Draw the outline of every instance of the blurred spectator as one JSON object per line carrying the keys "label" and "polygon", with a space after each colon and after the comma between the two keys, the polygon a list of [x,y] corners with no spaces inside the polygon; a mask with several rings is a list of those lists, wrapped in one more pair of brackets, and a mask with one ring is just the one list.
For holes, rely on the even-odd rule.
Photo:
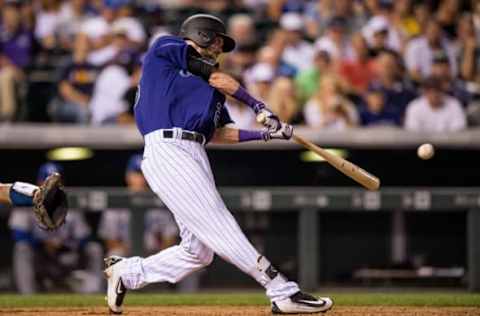
{"label": "blurred spectator", "polygon": [[366,91],[366,103],[361,106],[359,115],[360,115],[361,126],[399,126],[401,118],[400,117],[400,113],[394,109],[393,109],[391,105],[386,104],[384,94],[382,89],[377,89],[373,88]]}
{"label": "blurred spectator", "polygon": [[87,48],[84,42],[78,41],[73,54],[73,60],[65,68],[61,77],[61,80],[58,86],[58,97],[53,100],[49,106],[49,111],[51,116],[54,121],[65,122],[81,123],[85,124],[89,122],[90,116],[89,103],[93,92],[93,88],[99,72],[99,69],[86,61],[87,53]]}
{"label": "blurred spectator", "polygon": [[301,72],[295,77],[296,91],[297,97],[302,107],[308,99],[310,99],[317,90],[322,76],[330,74],[332,71],[332,67],[330,55],[325,51],[320,51],[315,52],[314,62],[314,66],[310,69]]}
{"label": "blurred spectator", "polygon": [[460,12],[460,0],[441,0],[438,8],[436,14],[436,18],[443,30],[445,35],[447,35],[449,39],[454,39],[457,31],[456,27]]}
{"label": "blurred spectator", "polygon": [[480,39],[480,1],[473,1],[471,5],[472,5],[472,14],[473,22],[477,39]]}
{"label": "blurred spectator", "polygon": [[315,42],[315,46],[316,50],[323,50],[328,52],[331,57],[334,64],[343,60],[349,60],[353,59],[354,53],[350,40],[346,31],[347,23],[346,19],[342,17],[336,16],[332,17],[328,23],[327,28],[325,35],[320,38]]}
{"label": "blurred spectator", "polygon": [[449,60],[447,55],[443,51],[439,51],[434,54],[432,64],[432,76],[439,78],[441,78],[443,91],[459,100],[465,108],[469,104],[471,100],[471,96],[469,92],[465,89],[465,83],[460,79],[455,79],[451,74],[451,68],[449,64]]}
{"label": "blurred spectator", "polygon": [[375,16],[380,14],[381,10],[381,0],[366,0],[364,1],[363,2],[365,7],[366,13],[370,16]]}
{"label": "blurred spectator", "polygon": [[246,70],[255,64],[256,56],[256,48],[251,45],[237,45],[235,50],[230,53],[222,57],[221,64],[221,69],[228,69],[229,74],[230,74],[237,78],[241,78]]}
{"label": "blurred spectator", "polygon": [[[36,17],[36,13],[33,1],[27,0],[23,1],[19,1],[13,0],[12,3],[15,2],[20,6],[20,8],[21,22],[24,29],[33,32],[35,28]],[[7,2],[8,4],[8,1],[4,1]]]}
{"label": "blurred spectator", "polygon": [[389,21],[386,17],[379,15],[381,16],[376,16],[370,19],[364,27],[362,31],[368,43],[372,55],[375,56],[381,51],[387,49],[397,51],[401,51],[401,41],[400,36],[396,29]]}
{"label": "blurred spectator", "polygon": [[334,5],[334,1],[329,1],[319,0],[307,3],[305,10],[305,18],[306,34],[311,38],[316,38],[320,35],[323,34],[327,26],[328,22],[332,17],[336,15]]}
{"label": "blurred spectator", "polygon": [[262,101],[266,102],[271,88],[271,84],[275,77],[274,68],[270,64],[264,63],[258,63],[248,70],[245,76],[246,78],[246,85],[251,94]]}
{"label": "blurred spectator", "polygon": [[139,19],[135,15],[133,5],[131,0],[106,0],[113,2],[111,6],[116,9],[116,17],[111,26],[113,34],[125,34],[128,45],[128,49],[137,50],[143,47],[147,39],[145,31],[142,24]]}
{"label": "blurred spectator", "polygon": [[[474,84],[474,87],[480,85],[480,47],[478,43],[479,38],[477,36],[475,29],[473,16],[469,13],[465,13],[458,22],[458,29],[457,33],[458,35],[456,45],[457,47],[461,78]],[[480,88],[478,92],[480,93]]]}
{"label": "blurred spectator", "polygon": [[280,20],[280,25],[283,31],[285,45],[283,49],[282,57],[283,61],[293,66],[299,71],[307,69],[311,66],[314,52],[313,47],[309,42],[303,40],[303,35],[304,25],[303,16],[297,13],[285,13]]}
{"label": "blurred spectator", "polygon": [[129,209],[105,209],[102,213],[98,231],[99,237],[103,240],[106,252],[105,256],[117,255],[120,256],[129,256],[131,249],[130,225],[131,217]]}
{"label": "blurred spectator", "polygon": [[421,26],[419,22],[415,17],[413,13],[413,0],[397,0],[393,2],[392,23],[395,25],[400,34],[401,38],[407,41],[421,33]]}
{"label": "blurred spectator", "polygon": [[356,33],[352,39],[352,44],[355,54],[352,60],[345,60],[340,63],[338,72],[348,85],[351,91],[357,94],[362,94],[368,87],[369,82],[373,80],[375,75],[374,60],[370,59],[368,47],[362,33]]}
{"label": "blurred spectator", "polygon": [[[9,221],[9,225],[15,242],[13,254],[14,278],[17,289],[21,294],[31,294],[43,290],[53,289],[58,291],[68,289],[78,292],[87,293],[100,292],[102,283],[102,249],[98,243],[90,239],[91,232],[82,213],[77,210],[69,210],[65,224],[53,233],[40,229],[37,225],[31,209],[18,208],[13,210]],[[54,163],[46,163],[40,167],[37,180],[39,185],[52,173],[62,171],[61,167]]]}
{"label": "blurred spectator", "polygon": [[307,1],[299,0],[270,0],[266,2],[268,3],[267,12],[269,16],[272,20],[277,21],[281,18],[283,13],[298,13],[303,12],[306,2]]}
{"label": "blurred spectator", "polygon": [[36,15],[35,36],[38,40],[44,49],[49,50],[54,49],[57,45],[57,38],[56,36],[59,29],[60,21],[60,6],[61,4],[59,0],[41,0],[40,3],[41,6],[39,10]]}
{"label": "blurred spectator", "polygon": [[17,90],[18,86],[25,77],[24,68],[30,65],[34,48],[34,41],[32,32],[24,28],[21,23],[21,13],[19,7],[13,2],[9,2],[4,5],[1,16],[0,33],[0,120],[12,120],[15,116],[18,110],[19,103]]}
{"label": "blurred spectator", "polygon": [[424,33],[426,29],[427,25],[432,18],[432,14],[433,10],[429,2],[425,1],[415,1],[413,7],[413,11],[415,19],[419,25],[420,27],[420,34],[417,34],[417,36]]}
{"label": "blurred spectator", "polygon": [[407,45],[405,52],[405,61],[411,77],[415,80],[420,82],[424,78],[431,75],[431,70],[434,53],[437,51],[443,51],[447,54],[449,61],[452,75],[456,76],[458,67],[453,47],[447,38],[442,34],[442,30],[438,22],[434,20],[428,22],[426,29],[423,35],[410,41]]}
{"label": "blurred spectator", "polygon": [[66,50],[72,49],[75,37],[80,32],[81,26],[88,18],[87,11],[87,0],[74,0],[62,2],[58,0],[41,0],[41,10],[37,13],[36,18],[35,35],[44,49],[49,50],[61,49]]}
{"label": "blurred spectator", "polygon": [[383,51],[376,57],[375,68],[376,72],[375,79],[370,83],[369,88],[375,90],[380,89],[383,93],[385,103],[389,108],[393,109],[402,116],[405,111],[407,105],[416,97],[416,93],[413,87],[407,81],[403,79],[402,73],[400,69],[400,56],[394,52],[390,51]]}
{"label": "blurred spectator", "polygon": [[335,16],[344,18],[346,21],[346,32],[349,34],[354,31],[360,29],[364,22],[364,16],[355,8],[360,5],[356,1],[350,0],[338,0],[334,1],[328,0],[316,0],[308,3],[305,9],[307,34],[312,38],[315,38],[324,33],[328,26],[328,22]]}
{"label": "blurred spectator", "polygon": [[281,52],[270,45],[266,45],[268,46],[264,46],[258,51],[257,60],[260,63],[265,63],[270,65],[274,70],[275,75],[278,76],[294,77],[297,73],[297,68],[287,63],[281,59]]}
{"label": "blurred spectator", "polygon": [[88,0],[72,0],[68,1],[64,1],[60,8],[58,25],[57,30],[58,41],[62,48],[70,50],[74,49],[75,38],[80,31],[83,23],[88,19],[90,14],[87,9]]}
{"label": "blurred spectator", "polygon": [[87,62],[97,66],[101,66],[111,60],[117,52],[117,48],[112,45],[111,26],[116,17],[116,8],[111,6],[109,1],[105,0],[101,7],[100,15],[89,18],[83,23],[76,39],[76,41],[86,42],[77,45],[87,45],[89,48],[89,53],[87,56]]}
{"label": "blurred spectator", "polygon": [[228,22],[228,33],[231,37],[235,39],[237,46],[244,46],[249,45],[256,44],[257,40],[256,37],[255,22],[252,17],[246,14],[236,14],[231,16]]}
{"label": "blurred spectator", "polygon": [[357,125],[358,121],[358,114],[353,104],[346,98],[339,79],[335,76],[331,75],[326,75],[321,78],[318,91],[305,105],[304,114],[305,121],[309,127],[318,127],[335,130],[342,130],[353,125]]}
{"label": "blurred spectator", "polygon": [[459,101],[453,97],[446,95],[442,89],[442,79],[434,77],[429,77],[424,80],[422,87],[423,89],[421,96],[410,103],[407,108],[405,122],[405,128],[412,131],[423,132],[451,132],[461,130],[466,127],[466,118],[462,107]]}
{"label": "blurred spectator", "polygon": [[133,12],[128,0],[105,0],[101,9],[100,16],[88,19],[82,26],[80,33],[77,40],[87,42],[90,48],[87,61],[93,65],[102,66],[109,62],[123,49],[137,50],[146,42],[146,35],[142,25],[137,18],[132,16]]}
{"label": "blurred spectator", "polygon": [[139,82],[140,60],[140,56],[131,50],[125,50],[118,53],[114,60],[105,67],[99,74],[94,87],[93,92],[89,106],[91,113],[91,122],[94,124],[106,124],[117,123],[120,116],[129,110],[129,103],[124,99],[125,95],[130,88],[137,86]]}
{"label": "blurred spectator", "polygon": [[295,92],[295,86],[293,80],[289,78],[285,77],[279,77],[274,81],[270,90],[267,103],[270,109],[279,117],[281,121],[286,122],[292,124],[297,124],[301,122],[301,120],[298,116],[299,112],[299,108],[296,97]]}

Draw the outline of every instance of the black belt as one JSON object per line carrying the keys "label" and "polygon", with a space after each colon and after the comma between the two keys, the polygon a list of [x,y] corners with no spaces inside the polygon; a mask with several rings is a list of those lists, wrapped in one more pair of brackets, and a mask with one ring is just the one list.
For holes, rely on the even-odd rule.
{"label": "black belt", "polygon": [[[204,135],[199,133],[187,131],[179,131],[181,134],[181,139],[184,140],[194,141],[203,145],[205,144],[205,139]],[[177,138],[175,137],[174,136],[174,131],[172,130],[163,130],[162,133],[163,138]]]}

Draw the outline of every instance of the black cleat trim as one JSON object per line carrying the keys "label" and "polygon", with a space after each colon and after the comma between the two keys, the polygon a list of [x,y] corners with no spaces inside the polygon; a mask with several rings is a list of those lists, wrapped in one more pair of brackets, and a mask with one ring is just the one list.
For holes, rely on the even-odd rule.
{"label": "black cleat trim", "polygon": [[127,290],[122,281],[120,277],[118,284],[117,282],[116,290],[115,290],[117,295],[115,303],[116,306],[122,306],[124,298],[126,294]]}

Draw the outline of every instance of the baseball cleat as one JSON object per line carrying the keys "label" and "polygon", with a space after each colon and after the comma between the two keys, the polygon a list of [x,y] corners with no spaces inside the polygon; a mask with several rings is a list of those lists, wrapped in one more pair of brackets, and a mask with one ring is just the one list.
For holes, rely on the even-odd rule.
{"label": "baseball cleat", "polygon": [[315,313],[323,313],[331,309],[333,305],[333,301],[327,297],[316,298],[311,295],[302,292],[298,292],[286,299],[274,302],[272,302],[272,314],[292,314]]}
{"label": "baseball cleat", "polygon": [[124,285],[120,276],[120,272],[121,270],[118,264],[124,258],[117,256],[110,256],[104,259],[106,270],[105,268],[104,273],[107,279],[107,294],[106,298],[109,309],[111,314],[122,314],[123,311],[122,308],[123,301],[127,291],[126,287]]}

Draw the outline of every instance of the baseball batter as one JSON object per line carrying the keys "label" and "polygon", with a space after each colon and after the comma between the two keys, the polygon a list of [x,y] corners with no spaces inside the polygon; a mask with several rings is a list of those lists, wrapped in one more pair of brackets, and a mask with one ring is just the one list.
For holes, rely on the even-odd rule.
{"label": "baseball batter", "polygon": [[[135,113],[137,125],[145,140],[144,159],[142,163],[142,170],[151,188],[168,207],[173,214],[180,229],[181,243],[146,258],[135,257],[123,258],[114,256],[106,258],[105,274],[108,279],[107,300],[111,313],[122,314],[122,304],[127,289],[138,289],[150,283],[165,282],[176,283],[191,273],[209,265],[215,253],[251,276],[266,289],[274,313],[313,313],[328,311],[333,305],[331,298],[316,298],[301,291],[296,283],[288,280],[273,267],[270,262],[255,249],[243,233],[217,192],[204,145],[209,142],[234,143],[254,140],[289,139],[292,135],[293,127],[282,122],[261,102],[254,99],[232,78],[217,69],[216,60],[220,54],[234,49],[235,41],[226,34],[223,22],[214,16],[199,14],[187,19],[182,25],[180,36],[165,36],[158,39],[150,48],[144,61]],[[250,106],[257,115],[263,115],[266,128],[261,131],[248,131],[225,127],[226,124],[232,123],[224,104],[226,93]]]}

